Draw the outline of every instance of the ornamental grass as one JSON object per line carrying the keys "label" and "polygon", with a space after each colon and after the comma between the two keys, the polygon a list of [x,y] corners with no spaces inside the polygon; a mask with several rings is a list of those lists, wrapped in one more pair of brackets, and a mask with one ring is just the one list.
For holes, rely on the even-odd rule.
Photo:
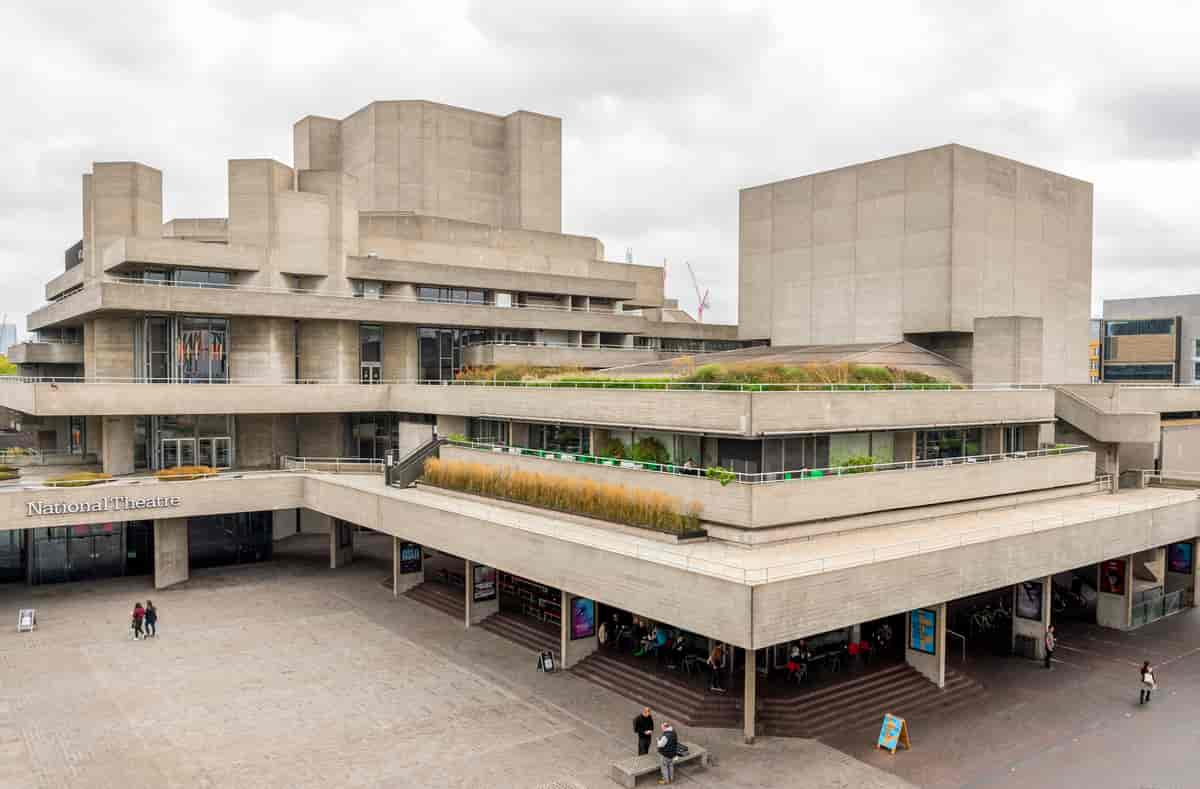
{"label": "ornamental grass", "polygon": [[155,475],[159,480],[170,481],[193,480],[217,475],[217,470],[211,467],[205,466],[180,466],[176,467],[167,468],[157,471]]}
{"label": "ornamental grass", "polygon": [[54,487],[81,487],[105,482],[112,479],[112,475],[100,472],[75,472],[46,479],[43,484]]}
{"label": "ornamental grass", "polygon": [[563,476],[525,471],[470,462],[431,458],[425,461],[424,481],[433,485],[472,494],[497,498],[679,535],[700,532],[700,505],[696,501],[685,505],[678,499],[662,492]]}

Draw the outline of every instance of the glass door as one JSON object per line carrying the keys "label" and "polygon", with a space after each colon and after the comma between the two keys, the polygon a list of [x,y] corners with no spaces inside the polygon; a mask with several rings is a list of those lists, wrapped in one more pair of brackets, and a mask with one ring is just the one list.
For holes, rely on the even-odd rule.
{"label": "glass door", "polygon": [[199,439],[197,444],[199,464],[205,466],[218,469],[230,468],[231,464],[231,437],[206,437]]}
{"label": "glass door", "polygon": [[192,438],[169,438],[162,439],[161,468],[171,468],[179,466],[190,466],[196,464],[196,440]]}

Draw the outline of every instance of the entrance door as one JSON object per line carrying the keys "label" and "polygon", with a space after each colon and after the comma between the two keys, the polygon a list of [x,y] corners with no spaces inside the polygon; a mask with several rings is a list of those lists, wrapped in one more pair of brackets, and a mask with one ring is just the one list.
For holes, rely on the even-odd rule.
{"label": "entrance door", "polygon": [[162,468],[171,468],[179,466],[190,466],[196,464],[196,440],[191,438],[171,438],[162,440]]}
{"label": "entrance door", "polygon": [[207,437],[199,439],[197,447],[199,464],[205,466],[218,469],[230,468],[231,464],[231,437]]}
{"label": "entrance door", "polygon": [[121,530],[112,523],[93,526],[79,526],[69,527],[66,550],[67,567],[66,580],[72,581],[87,580],[121,576],[123,571],[123,554]]}

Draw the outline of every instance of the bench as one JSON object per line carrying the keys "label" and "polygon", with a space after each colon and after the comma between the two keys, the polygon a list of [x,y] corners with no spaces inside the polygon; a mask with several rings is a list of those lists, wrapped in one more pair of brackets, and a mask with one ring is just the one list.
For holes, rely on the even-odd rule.
{"label": "bench", "polygon": [[[611,767],[611,776],[612,780],[626,787],[635,787],[638,777],[660,772],[660,759],[656,751],[648,754],[631,757],[613,763]],[[675,763],[676,767],[698,761],[706,769],[709,765],[709,754],[706,749],[692,742],[682,742],[688,749],[687,755],[676,759]]]}

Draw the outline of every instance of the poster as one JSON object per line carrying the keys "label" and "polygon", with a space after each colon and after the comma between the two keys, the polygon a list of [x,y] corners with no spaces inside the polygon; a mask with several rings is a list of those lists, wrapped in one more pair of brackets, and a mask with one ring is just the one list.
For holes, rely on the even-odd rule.
{"label": "poster", "polygon": [[1100,592],[1118,595],[1125,595],[1125,589],[1126,562],[1122,559],[1114,559],[1100,563]]}
{"label": "poster", "polygon": [[887,750],[894,754],[898,746],[902,745],[907,749],[911,749],[906,720],[887,712],[884,717],[880,732],[877,741],[876,748]]}
{"label": "poster", "polygon": [[495,599],[497,595],[496,578],[495,568],[486,566],[474,565],[472,582],[473,586],[473,602],[481,602]]}
{"label": "poster", "polygon": [[1042,615],[1044,584],[1039,581],[1019,583],[1016,588],[1016,615],[1021,618],[1041,621]]}
{"label": "poster", "polygon": [[407,574],[421,572],[422,568],[422,549],[419,544],[408,542],[402,542],[400,547],[399,570],[401,574]]}
{"label": "poster", "polygon": [[595,602],[591,599],[574,596],[571,600],[571,639],[575,640],[595,636]]}
{"label": "poster", "polygon": [[1167,554],[1167,570],[1175,573],[1190,574],[1193,572],[1193,544],[1189,542],[1169,544]]}
{"label": "poster", "polygon": [[918,651],[933,655],[936,651],[937,613],[928,609],[919,609],[910,613],[910,627],[909,648]]}

